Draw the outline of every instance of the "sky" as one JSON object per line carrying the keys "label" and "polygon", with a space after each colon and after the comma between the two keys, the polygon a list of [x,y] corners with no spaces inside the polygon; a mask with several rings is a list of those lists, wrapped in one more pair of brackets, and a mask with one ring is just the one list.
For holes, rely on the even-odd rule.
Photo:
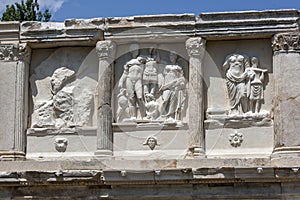
{"label": "sky", "polygon": [[[287,9],[295,9],[300,10],[300,0],[225,0],[39,0],[39,2],[41,9],[49,8],[52,14],[51,21],[58,22],[62,22],[66,19],[76,18],[79,19],[84,19],[104,17],[118,17],[140,15],[165,14],[173,14],[192,13],[197,15],[204,12],[213,12],[236,11],[254,10]],[[5,5],[17,2],[16,0],[0,0],[0,18],[5,9]]]}

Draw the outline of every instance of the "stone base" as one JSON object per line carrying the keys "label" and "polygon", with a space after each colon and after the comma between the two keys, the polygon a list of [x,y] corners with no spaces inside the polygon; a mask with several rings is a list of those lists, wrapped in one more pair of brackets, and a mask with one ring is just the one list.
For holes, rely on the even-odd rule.
{"label": "stone base", "polygon": [[275,148],[272,154],[271,155],[271,163],[275,166],[300,166],[300,148],[299,146],[297,147],[287,147]]}
{"label": "stone base", "polygon": [[3,161],[18,161],[25,160],[25,154],[24,152],[12,151],[0,151],[0,160]]}
{"label": "stone base", "polygon": [[112,156],[113,155],[113,151],[109,150],[98,150],[93,154],[98,157],[99,155],[100,157],[103,156],[107,158],[108,156]]}

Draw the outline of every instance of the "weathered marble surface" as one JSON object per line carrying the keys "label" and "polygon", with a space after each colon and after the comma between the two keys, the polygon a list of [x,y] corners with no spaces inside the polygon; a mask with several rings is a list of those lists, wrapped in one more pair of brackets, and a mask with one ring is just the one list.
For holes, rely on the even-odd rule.
{"label": "weathered marble surface", "polygon": [[[10,22],[0,23],[0,89],[2,93],[0,100],[0,194],[1,198],[69,198],[154,199],[168,199],[172,195],[172,199],[245,198],[299,199],[299,127],[299,48],[299,10],[279,10],[275,11],[250,11],[223,13],[202,13],[197,16],[191,14],[143,16],[84,19],[71,19],[64,22]],[[2,162],[20,158],[26,161]]]}

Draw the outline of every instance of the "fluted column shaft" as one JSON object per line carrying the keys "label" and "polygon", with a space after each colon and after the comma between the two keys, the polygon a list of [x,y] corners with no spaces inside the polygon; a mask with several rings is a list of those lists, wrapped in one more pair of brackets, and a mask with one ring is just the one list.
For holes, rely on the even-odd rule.
{"label": "fluted column shaft", "polygon": [[198,37],[196,38],[189,38],[186,42],[186,47],[189,57],[189,97],[188,101],[189,111],[188,116],[189,114],[189,149],[192,153],[194,157],[198,157],[204,155],[205,151],[204,143],[204,128],[203,124],[204,120],[204,98],[203,67],[202,61],[204,56],[205,50],[205,39]]}
{"label": "fluted column shaft", "polygon": [[112,86],[112,78],[113,64],[116,47],[115,43],[111,41],[107,40],[108,41],[99,41],[96,46],[96,50],[99,60],[98,84],[97,89],[97,150],[94,155],[112,155],[113,151],[113,144],[112,121],[112,110],[111,106]]}

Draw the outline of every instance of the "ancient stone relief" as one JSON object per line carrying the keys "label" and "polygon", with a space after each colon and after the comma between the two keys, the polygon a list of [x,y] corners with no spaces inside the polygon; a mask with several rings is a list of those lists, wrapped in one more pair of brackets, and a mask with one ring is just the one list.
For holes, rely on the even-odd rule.
{"label": "ancient stone relief", "polygon": [[249,57],[245,55],[239,54],[231,54],[227,56],[223,65],[223,69],[225,73],[226,84],[230,103],[230,108],[229,115],[234,116],[241,115],[264,116],[267,114],[267,111],[261,110],[261,106],[263,102],[264,98],[264,81],[267,70],[259,68],[259,61],[257,57]]}
{"label": "ancient stone relief", "polygon": [[5,44],[1,44],[0,47],[0,60],[7,61],[15,61],[19,59],[19,47],[18,49],[17,45]]}
{"label": "ancient stone relief", "polygon": [[156,137],[154,136],[151,136],[147,137],[147,138],[143,144],[144,145],[148,145],[151,150],[154,150],[155,147],[160,145],[158,142]]}
{"label": "ancient stone relief", "polygon": [[168,60],[162,60],[157,49],[151,48],[147,49],[148,53],[142,55],[141,56],[137,47],[131,53],[132,59],[126,62],[123,68],[123,72],[119,81],[118,86],[119,92],[117,96],[117,103],[116,122],[155,122],[176,124],[179,128],[183,124],[182,120],[183,120],[182,112],[185,106],[186,96],[186,81],[184,76],[183,67],[177,63],[178,55],[174,52],[168,52]]}
{"label": "ancient stone relief", "polygon": [[239,132],[235,131],[235,133],[230,134],[229,137],[229,141],[231,145],[231,146],[236,147],[241,146],[241,144],[243,141],[243,134]]}
{"label": "ancient stone relief", "polygon": [[50,65],[48,69],[46,66],[41,65],[36,68],[30,78],[31,89],[33,104],[33,109],[31,117],[31,128],[69,128],[87,126],[91,125],[91,121],[94,104],[94,90],[95,86],[86,84],[87,81],[80,83],[80,79],[78,79],[78,72],[70,66],[66,64],[59,66],[52,65],[48,60],[44,62]]}
{"label": "ancient stone relief", "polygon": [[66,151],[68,145],[68,141],[67,138],[55,138],[54,144],[55,146],[55,148],[57,151],[62,153]]}
{"label": "ancient stone relief", "polygon": [[273,42],[272,46],[274,51],[296,51],[300,49],[300,38],[298,34],[299,33],[281,33],[283,34],[278,34],[273,38]]}

